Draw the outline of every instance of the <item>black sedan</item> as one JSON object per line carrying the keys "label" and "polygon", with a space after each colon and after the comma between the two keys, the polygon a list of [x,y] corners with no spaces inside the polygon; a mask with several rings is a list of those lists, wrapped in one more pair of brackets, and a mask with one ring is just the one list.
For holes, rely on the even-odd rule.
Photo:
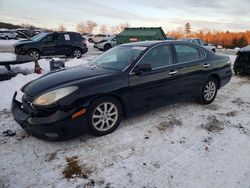
{"label": "black sedan", "polygon": [[250,75],[250,46],[246,46],[248,47],[245,47],[238,51],[236,60],[235,61],[234,66],[234,70],[235,74],[241,75],[245,75],[246,74]]}
{"label": "black sedan", "polygon": [[143,42],[120,45],[101,55],[85,66],[52,72],[33,81],[24,86],[21,90],[24,93],[21,101],[16,100],[16,93],[14,96],[12,106],[12,113],[16,121],[28,132],[33,135],[49,139],[67,139],[83,133],[84,131],[89,130],[91,134],[99,136],[105,135],[114,131],[120,124],[122,117],[126,118],[132,115],[181,100],[183,98],[190,97],[194,97],[202,104],[209,104],[214,101],[217,94],[217,90],[221,88],[230,81],[232,74],[230,62],[228,57],[217,55],[195,44],[178,41],[152,41],[150,42]]}
{"label": "black sedan", "polygon": [[40,59],[41,56],[63,56],[79,58],[83,55],[82,54],[86,53],[88,50],[86,43],[86,39],[82,37],[79,33],[71,32],[51,32],[47,33],[42,33],[31,38],[26,40],[23,40],[19,42],[14,45],[16,55],[28,55],[36,59]]}

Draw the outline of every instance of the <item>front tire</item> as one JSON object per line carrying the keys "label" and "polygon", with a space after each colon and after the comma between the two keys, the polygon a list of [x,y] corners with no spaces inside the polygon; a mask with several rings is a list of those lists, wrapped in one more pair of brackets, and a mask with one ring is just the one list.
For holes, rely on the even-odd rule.
{"label": "front tire", "polygon": [[88,43],[93,43],[93,39],[91,38],[87,40],[90,42]]}
{"label": "front tire", "polygon": [[104,51],[107,51],[112,48],[110,44],[106,44],[104,47]]}
{"label": "front tire", "polygon": [[5,40],[9,40],[9,37],[7,36],[5,36]]}
{"label": "front tire", "polygon": [[103,98],[96,99],[90,106],[88,114],[88,121],[90,132],[93,135],[97,136],[101,136],[109,134],[115,131],[119,125],[121,121],[122,115],[122,110],[120,102],[116,99],[111,97],[101,97]]}
{"label": "front tire", "polygon": [[206,104],[204,105],[210,104],[214,101],[217,95],[218,87],[218,81],[214,78],[213,77],[209,77],[206,81],[203,87],[202,86],[202,90],[200,94],[198,102],[199,101],[202,104]]}

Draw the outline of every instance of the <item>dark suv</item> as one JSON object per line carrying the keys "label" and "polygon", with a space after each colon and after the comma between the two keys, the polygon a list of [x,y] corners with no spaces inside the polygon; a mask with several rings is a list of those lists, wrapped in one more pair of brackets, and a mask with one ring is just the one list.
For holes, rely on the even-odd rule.
{"label": "dark suv", "polygon": [[36,59],[39,59],[41,55],[42,56],[61,56],[61,55],[69,57],[70,56],[78,58],[81,58],[82,54],[86,53],[88,50],[85,38],[82,37],[79,33],[71,32],[51,32],[49,33],[42,33],[31,38],[32,39],[24,40],[19,42],[14,45],[15,49],[15,53],[19,55],[28,55]]}

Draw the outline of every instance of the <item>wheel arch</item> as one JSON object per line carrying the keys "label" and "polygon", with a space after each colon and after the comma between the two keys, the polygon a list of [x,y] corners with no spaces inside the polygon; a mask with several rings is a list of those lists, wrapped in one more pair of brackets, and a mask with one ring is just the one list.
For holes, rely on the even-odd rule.
{"label": "wheel arch", "polygon": [[41,56],[42,54],[42,53],[40,49],[36,48],[31,48],[26,52],[29,53],[33,50],[38,51]]}
{"label": "wheel arch", "polygon": [[216,79],[218,86],[218,90],[221,86],[221,80],[218,74],[212,73],[214,74],[212,74],[208,77],[211,77],[215,79]]}

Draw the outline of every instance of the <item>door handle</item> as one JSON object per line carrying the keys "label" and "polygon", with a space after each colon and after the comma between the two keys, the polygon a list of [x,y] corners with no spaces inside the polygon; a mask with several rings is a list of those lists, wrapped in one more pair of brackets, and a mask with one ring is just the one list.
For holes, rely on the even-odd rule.
{"label": "door handle", "polygon": [[169,75],[175,75],[179,72],[177,71],[173,71],[169,72]]}
{"label": "door handle", "polygon": [[204,64],[204,68],[207,68],[211,66],[210,64],[206,63]]}

